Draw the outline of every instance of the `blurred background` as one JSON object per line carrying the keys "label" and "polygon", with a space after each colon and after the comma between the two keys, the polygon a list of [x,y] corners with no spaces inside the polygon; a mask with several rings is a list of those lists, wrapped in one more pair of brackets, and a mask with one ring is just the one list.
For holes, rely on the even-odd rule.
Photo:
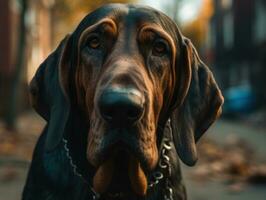
{"label": "blurred background", "polygon": [[74,0],[0,0],[0,160],[0,200],[19,200],[34,147],[37,139],[45,123],[30,107],[28,97],[28,84],[39,65],[56,46],[65,35],[74,30],[80,21],[87,13],[104,4],[113,2],[146,4],[164,12],[178,23],[184,35],[190,38],[198,50],[201,57],[214,73],[215,77],[225,96],[225,100],[223,116],[216,122],[198,144],[199,160],[195,167],[182,166],[189,197],[192,200],[236,200],[255,199],[262,200],[266,199],[266,84],[266,0],[156,0]]}

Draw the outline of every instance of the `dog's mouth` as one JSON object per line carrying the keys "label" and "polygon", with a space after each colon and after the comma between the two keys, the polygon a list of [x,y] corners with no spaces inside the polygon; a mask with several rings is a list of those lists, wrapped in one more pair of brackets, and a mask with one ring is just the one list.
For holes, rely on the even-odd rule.
{"label": "dog's mouth", "polygon": [[114,194],[119,194],[123,193],[125,194],[129,194],[133,193],[139,196],[144,196],[147,191],[147,185],[148,185],[146,176],[139,160],[132,154],[124,149],[115,150],[114,153],[98,167],[94,176],[93,181],[93,186],[94,190],[98,193],[107,195]]}
{"label": "dog's mouth", "polygon": [[153,169],[156,164],[158,159],[156,143],[155,126],[152,122],[153,118],[149,116],[145,98],[140,91],[134,88],[112,87],[103,90],[101,94],[97,96],[94,111],[90,123],[87,153],[88,161],[97,169],[93,179],[93,186],[95,191],[100,194],[117,193],[127,193],[133,196],[145,196],[147,189],[147,179],[145,173]]}

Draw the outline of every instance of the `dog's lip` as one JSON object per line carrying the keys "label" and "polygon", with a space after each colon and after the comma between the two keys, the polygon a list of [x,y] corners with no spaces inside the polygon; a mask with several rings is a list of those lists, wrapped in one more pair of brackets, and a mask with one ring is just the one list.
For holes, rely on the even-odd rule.
{"label": "dog's lip", "polygon": [[115,153],[122,150],[123,151],[127,152],[127,153],[135,156],[139,161],[142,168],[145,173],[147,173],[153,169],[148,159],[143,151],[140,146],[140,141],[134,136],[130,133],[123,137],[120,137],[122,133],[118,131],[117,133],[113,133],[107,134],[102,138],[101,143],[98,144],[98,147],[94,153],[93,158],[88,160],[96,169],[100,166]]}
{"label": "dog's lip", "polygon": [[[153,145],[149,145],[151,149],[144,149],[143,146],[144,146],[143,141],[137,136],[141,133],[136,134],[137,128],[132,127],[130,128],[125,128],[122,127],[118,128],[112,128],[107,130],[100,139],[95,140],[94,148],[88,149],[87,154],[87,158],[90,164],[96,169],[104,163],[108,159],[111,157],[113,151],[119,147],[124,149],[136,157],[139,161],[142,168],[145,173],[149,173],[151,171],[156,167],[157,159],[157,153],[155,156],[156,149]],[[151,152],[155,152],[152,155]]]}
{"label": "dog's lip", "polygon": [[107,145],[102,148],[99,152],[97,157],[98,157],[95,167],[96,168],[100,167],[105,161],[111,157],[119,152],[124,152],[128,155],[133,155],[138,159],[143,170],[146,173],[151,170],[151,168],[148,163],[149,163],[145,157],[144,153],[137,147],[134,149],[127,147],[129,146],[125,144],[121,141],[117,141],[119,142],[115,142],[107,146]]}

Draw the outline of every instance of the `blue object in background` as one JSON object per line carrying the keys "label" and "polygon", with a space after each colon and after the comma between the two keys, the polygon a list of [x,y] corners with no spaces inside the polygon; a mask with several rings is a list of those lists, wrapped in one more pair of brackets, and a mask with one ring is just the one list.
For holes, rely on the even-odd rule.
{"label": "blue object in background", "polygon": [[254,110],[256,105],[256,99],[255,95],[251,89],[252,88],[248,85],[242,85],[240,86],[232,87],[225,91],[224,92],[225,101],[223,109],[223,113],[226,114],[247,114]]}

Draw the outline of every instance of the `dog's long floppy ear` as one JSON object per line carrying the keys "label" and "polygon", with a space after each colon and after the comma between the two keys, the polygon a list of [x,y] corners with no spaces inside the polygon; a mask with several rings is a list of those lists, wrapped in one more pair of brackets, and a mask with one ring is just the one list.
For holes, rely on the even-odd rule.
{"label": "dog's long floppy ear", "polygon": [[60,142],[64,134],[66,125],[68,120],[70,109],[70,102],[68,92],[68,80],[70,64],[71,36],[66,36],[61,42],[55,51],[51,54],[48,57],[39,67],[37,71],[30,84],[30,100],[33,107],[47,122],[48,129],[47,130],[48,132],[46,136],[45,151],[52,151]]}
{"label": "dog's long floppy ear", "polygon": [[184,90],[185,97],[183,101],[171,115],[171,124],[175,146],[181,160],[186,164],[191,166],[195,164],[197,160],[196,143],[198,140],[215,120],[221,113],[221,107],[223,103],[223,97],[215,81],[212,73],[209,69],[200,59],[195,49],[190,40],[183,38],[183,55],[181,59],[183,60],[180,73],[181,78],[183,77],[182,90]]}

